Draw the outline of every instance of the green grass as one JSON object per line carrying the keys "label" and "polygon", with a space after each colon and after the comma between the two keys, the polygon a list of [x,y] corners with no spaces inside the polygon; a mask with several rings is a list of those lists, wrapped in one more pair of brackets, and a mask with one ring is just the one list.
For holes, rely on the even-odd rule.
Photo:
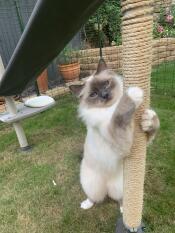
{"label": "green grass", "polygon": [[[30,143],[34,146],[31,153],[26,154],[18,152],[18,144],[14,133],[11,127],[6,125],[0,125],[0,230],[1,233],[106,233],[114,232],[116,220],[119,215],[117,204],[111,200],[107,200],[102,204],[98,205],[87,211],[84,211],[79,208],[80,203],[85,197],[79,183],[79,169],[85,133],[85,129],[76,117],[76,111],[77,103],[73,100],[71,96],[66,96],[58,101],[56,107],[40,115],[24,121],[24,127]],[[162,233],[174,233],[175,225],[174,203],[175,201],[175,148],[174,144],[175,132],[175,99],[166,96],[154,95],[152,104],[155,108],[159,115],[161,120],[161,129],[153,145],[149,148],[147,160],[144,211],[144,221],[147,226],[147,232]],[[53,185],[52,180],[56,180],[57,186]]]}
{"label": "green grass", "polygon": [[169,96],[170,92],[175,98],[175,62],[165,62],[167,63],[163,63],[153,68],[152,73],[152,87],[155,92],[155,93],[160,94],[168,94]]}

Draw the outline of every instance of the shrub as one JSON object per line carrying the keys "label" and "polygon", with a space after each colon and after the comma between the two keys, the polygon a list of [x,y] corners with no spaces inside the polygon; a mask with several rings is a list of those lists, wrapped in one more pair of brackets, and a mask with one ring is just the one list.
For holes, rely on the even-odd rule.
{"label": "shrub", "polygon": [[65,65],[74,63],[78,62],[78,51],[72,48],[71,46],[67,45],[61,52],[58,56],[57,59],[57,63],[60,64],[65,64]]}
{"label": "shrub", "polygon": [[[109,46],[113,45],[114,44],[118,45],[121,44],[121,12],[120,1],[114,0],[106,0],[104,3],[97,11],[93,16],[92,15],[86,24],[85,23],[84,32],[84,38],[87,44],[91,47],[99,47],[100,41],[101,39],[102,47]],[[162,8],[159,15],[158,20],[154,23],[153,34],[154,38],[158,38],[175,37],[175,8],[174,4],[171,8],[167,9]],[[99,23],[99,28],[100,30],[98,32],[98,21]]]}
{"label": "shrub", "polygon": [[[113,43],[120,44],[121,42],[121,31],[120,33],[121,15],[120,2],[116,0],[106,0],[104,3],[97,11],[94,15],[90,17],[89,21],[86,23],[85,28],[85,38],[88,43],[90,43],[91,48],[92,47],[99,47],[99,35],[103,46],[109,46]],[[98,33],[98,22],[99,20],[99,25],[100,33]]]}
{"label": "shrub", "polygon": [[166,9],[166,10],[162,8],[160,12],[160,14],[157,22],[155,23],[154,24],[154,28],[153,32],[154,38],[160,38],[175,37],[175,6],[173,6],[169,9]]}

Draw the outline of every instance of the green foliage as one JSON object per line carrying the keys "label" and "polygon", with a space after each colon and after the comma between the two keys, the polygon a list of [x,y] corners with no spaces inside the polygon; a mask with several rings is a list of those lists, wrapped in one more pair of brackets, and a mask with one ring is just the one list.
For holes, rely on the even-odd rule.
{"label": "green foliage", "polygon": [[175,6],[173,5],[170,9],[166,9],[166,11],[163,7],[160,11],[160,14],[157,22],[155,24],[154,22],[154,27],[153,32],[154,38],[160,38],[175,37],[175,19],[174,21],[175,15]]}
{"label": "green foliage", "polygon": [[70,45],[67,45],[61,52],[58,56],[57,59],[57,63],[60,64],[65,64],[65,65],[74,63],[78,62],[78,52],[75,48],[74,50]]}
{"label": "green foliage", "polygon": [[[102,47],[109,46],[113,45],[114,44],[118,45],[121,44],[121,10],[120,3],[119,1],[111,0],[106,0],[104,3],[97,11],[93,16],[91,16],[85,26],[85,39],[87,43],[90,47],[99,47],[100,43],[102,44]],[[154,38],[160,38],[175,37],[175,7],[173,4],[172,7],[168,9],[161,8],[159,16],[157,21],[154,23],[154,27],[153,32]],[[99,23],[99,29],[98,26],[98,21]]]}
{"label": "green foliage", "polygon": [[[99,36],[103,46],[108,46],[115,42],[116,44],[120,44],[121,42],[121,31],[120,33],[121,17],[120,2],[115,0],[106,0],[104,3],[98,10],[89,20],[86,24],[85,26],[86,38],[92,47],[98,47],[99,45]],[[100,33],[98,33],[98,18],[99,20],[99,25]]]}

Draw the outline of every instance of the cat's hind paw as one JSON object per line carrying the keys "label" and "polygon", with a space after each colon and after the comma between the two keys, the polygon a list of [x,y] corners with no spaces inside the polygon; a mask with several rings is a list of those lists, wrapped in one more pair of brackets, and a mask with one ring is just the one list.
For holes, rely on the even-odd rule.
{"label": "cat's hind paw", "polygon": [[142,116],[142,120],[141,125],[143,131],[146,132],[152,132],[156,131],[159,127],[160,126],[159,119],[157,115],[153,110],[149,109],[145,110],[145,111]]}
{"label": "cat's hind paw", "polygon": [[129,87],[127,91],[128,96],[130,97],[135,104],[137,108],[140,106],[143,101],[144,93],[142,89],[138,87]]}
{"label": "cat's hind paw", "polygon": [[91,208],[94,204],[93,202],[88,199],[84,200],[81,204],[81,208],[86,210]]}

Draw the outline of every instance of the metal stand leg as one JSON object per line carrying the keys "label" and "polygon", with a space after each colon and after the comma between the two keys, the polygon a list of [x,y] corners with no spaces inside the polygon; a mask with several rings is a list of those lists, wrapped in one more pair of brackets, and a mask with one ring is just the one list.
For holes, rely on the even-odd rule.
{"label": "metal stand leg", "polygon": [[[17,123],[13,123],[13,126],[16,132],[19,143],[22,151],[26,151],[30,149],[30,146],[28,144],[27,139],[21,124],[20,122],[15,122]],[[7,108],[9,112],[9,113],[14,114],[18,113],[17,112],[17,109],[14,101],[12,97],[5,97],[5,100]],[[0,55],[0,80],[1,78],[2,77],[5,70],[1,57]]]}
{"label": "metal stand leg", "polygon": [[[30,149],[30,146],[28,144],[27,139],[21,124],[20,122],[17,122],[13,123],[13,126],[15,130],[20,146],[20,147],[22,151],[26,151]],[[5,97],[5,99],[8,111],[12,114],[16,114],[17,112],[17,110],[13,99],[11,98],[13,97]]]}

